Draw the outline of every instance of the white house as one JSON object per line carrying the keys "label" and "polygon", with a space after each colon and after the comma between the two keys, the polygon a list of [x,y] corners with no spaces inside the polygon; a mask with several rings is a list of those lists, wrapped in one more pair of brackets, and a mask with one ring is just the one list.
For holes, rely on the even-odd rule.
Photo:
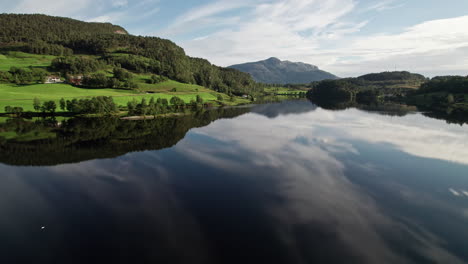
{"label": "white house", "polygon": [[64,82],[59,78],[61,77],[55,76],[48,76],[46,79],[45,83],[49,83],[47,84],[54,83],[60,83]]}

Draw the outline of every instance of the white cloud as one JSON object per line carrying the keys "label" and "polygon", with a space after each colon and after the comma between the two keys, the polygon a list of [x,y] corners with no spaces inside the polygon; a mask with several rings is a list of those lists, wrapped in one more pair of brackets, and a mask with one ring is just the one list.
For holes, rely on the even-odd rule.
{"label": "white cloud", "polygon": [[249,5],[249,1],[245,0],[233,1],[222,0],[194,8],[176,18],[173,23],[162,31],[156,34],[168,37],[173,36],[216,24],[216,26],[227,25],[232,25],[238,22],[238,17],[227,17],[218,16],[219,14],[241,8]]}
{"label": "white cloud", "polygon": [[[386,0],[367,3],[359,0],[242,0],[238,1],[219,0],[190,9],[185,13],[179,15],[163,29],[158,31],[156,35],[174,40],[184,48],[190,56],[207,58],[213,63],[223,66],[264,59],[273,56],[293,61],[301,61],[317,65],[342,77],[358,75],[371,72],[397,69],[419,72],[429,76],[444,74],[468,74],[468,34],[465,29],[468,25],[468,16],[456,17],[423,22],[403,29],[397,33],[362,34],[361,30],[375,21],[370,17],[376,14],[400,7],[404,2],[400,0]],[[27,13],[43,13],[51,15],[67,16],[88,21],[109,22],[122,25],[129,24],[136,25],[140,21],[146,20],[144,25],[129,28],[144,35],[149,28],[156,28],[148,20],[158,13],[162,4],[157,0],[136,1],[132,0],[73,0],[51,1],[21,0],[16,4],[8,4],[4,6],[8,12]]]}
{"label": "white cloud", "polygon": [[[278,227],[287,244],[297,246],[294,235],[289,232],[293,226],[305,226],[311,223],[326,230],[331,227],[324,223],[333,223],[334,237],[339,240],[356,255],[362,256],[360,263],[409,263],[406,254],[393,250],[388,236],[404,240],[408,246],[404,252],[414,252],[434,262],[441,263],[463,263],[444,247],[443,238],[432,233],[416,219],[407,216],[403,222],[379,207],[379,199],[372,195],[368,196],[366,184],[353,184],[349,176],[357,172],[349,168],[353,158],[343,158],[342,152],[352,156],[361,156],[356,147],[363,142],[373,145],[385,145],[387,149],[394,148],[418,157],[431,158],[468,164],[468,137],[467,128],[454,125],[440,125],[443,121],[426,118],[419,115],[411,115],[395,119],[389,116],[384,116],[353,110],[335,112],[319,109],[302,114],[283,115],[270,119],[258,114],[246,114],[233,120],[218,120],[209,126],[192,130],[190,134],[173,149],[199,164],[206,164],[210,167],[225,171],[227,175],[233,174],[240,181],[260,182],[265,179],[269,182],[278,182],[277,185],[260,184],[256,192],[270,194],[281,198],[281,205],[274,204],[267,210]],[[423,188],[410,188],[397,178],[388,177],[395,168],[386,168],[386,162],[376,163],[370,160],[363,164],[364,156],[356,166],[371,172],[366,176],[379,177],[379,187],[372,186],[373,194],[385,189],[385,199],[402,199],[412,206],[430,208],[431,212],[464,217],[465,213],[445,200]],[[192,136],[197,135],[213,139],[218,143],[213,146]],[[364,175],[360,175],[358,182],[364,181]],[[412,224],[416,222],[420,224],[416,230]],[[365,248],[359,241],[366,241]],[[367,151],[361,145],[360,150]]]}
{"label": "white cloud", "polygon": [[[316,50],[320,48],[320,40],[338,39],[344,34],[355,32],[366,24],[362,20],[357,23],[341,19],[355,9],[357,3],[352,0],[333,0],[329,1],[307,0],[286,0],[284,1],[273,1],[250,5],[250,10],[235,27],[218,31],[203,38],[182,43],[190,55],[209,58],[216,64],[226,65],[274,56],[292,60],[300,60],[309,57]],[[206,16],[196,16],[197,19],[206,19]],[[199,11],[192,13],[201,13],[211,15],[210,13]]]}
{"label": "white cloud", "polygon": [[62,0],[58,1],[54,0],[44,0],[40,1],[34,0],[21,0],[10,12],[17,13],[39,13],[57,16],[67,16],[79,13],[94,2],[90,0]]}
{"label": "white cloud", "polygon": [[347,45],[335,50],[330,50],[329,53],[335,53],[336,58],[350,56],[358,57],[358,60],[353,59],[348,61],[337,61],[330,67],[342,72],[358,67],[364,72],[374,69],[393,69],[394,65],[401,69],[405,69],[423,72],[429,75],[433,75],[442,72],[468,73],[468,58],[466,51],[468,48],[468,32],[465,30],[468,26],[468,16],[464,16],[453,18],[429,21],[410,27],[397,34],[380,34],[372,36],[367,36],[355,38],[351,41]]}
{"label": "white cloud", "polygon": [[121,24],[125,22],[135,22],[149,17],[159,12],[159,0],[147,0],[143,1],[125,0],[102,0],[98,1],[86,0],[63,0],[59,1],[47,0],[35,1],[37,0],[20,0],[17,4],[7,7],[5,11],[15,13],[38,13],[56,16],[68,17],[91,22],[109,22],[117,24]]}
{"label": "white cloud", "polygon": [[113,0],[112,2],[112,6],[118,8],[126,7],[128,5],[128,1],[126,0]]}
{"label": "white cloud", "polygon": [[367,7],[363,9],[363,12],[373,11],[377,11],[381,12],[387,10],[389,10],[397,8],[404,6],[404,4],[400,4],[396,3],[398,1],[396,0],[386,0],[382,1],[379,1],[374,3]]}
{"label": "white cloud", "polygon": [[[401,33],[389,34],[355,35],[370,22],[365,20],[350,21],[349,15],[361,12],[382,11],[402,7],[395,1],[383,1],[377,2],[363,9],[358,9],[358,2],[351,0],[318,1],[314,0],[283,0],[249,4],[250,10],[237,23],[203,36],[180,42],[189,55],[207,58],[216,64],[224,66],[263,59],[274,56],[283,59],[311,63],[342,76],[353,76],[369,72],[398,69],[421,72],[430,76],[447,73],[463,74],[468,68],[468,56],[462,54],[468,46],[468,16],[428,21],[403,29]],[[202,21],[209,21],[209,25],[229,19],[228,15],[221,18],[214,16],[217,10],[218,4],[206,6],[199,10],[192,10],[187,19],[175,24],[182,27],[185,23],[203,25]],[[438,69],[434,69],[435,64]]]}
{"label": "white cloud", "polygon": [[[254,114],[249,114],[238,118],[238,122],[220,121],[209,127],[196,130],[199,134],[209,130],[209,135],[223,141],[237,142],[247,149],[254,145],[256,153],[275,153],[298,138],[304,138],[308,141],[323,147],[346,148],[346,152],[355,152],[352,146],[347,146],[338,143],[343,142],[361,141],[376,144],[382,143],[391,145],[402,151],[418,157],[436,159],[468,165],[468,130],[467,126],[451,125],[447,126],[444,121],[423,117],[419,115],[408,115],[397,120],[390,116],[379,115],[363,112],[356,109],[338,112],[326,111],[320,108],[315,111],[304,114],[278,117],[273,122],[268,122],[265,117]],[[247,135],[238,131],[246,131]],[[252,125],[262,123],[262,126]],[[446,129],[441,129],[442,123]]]}

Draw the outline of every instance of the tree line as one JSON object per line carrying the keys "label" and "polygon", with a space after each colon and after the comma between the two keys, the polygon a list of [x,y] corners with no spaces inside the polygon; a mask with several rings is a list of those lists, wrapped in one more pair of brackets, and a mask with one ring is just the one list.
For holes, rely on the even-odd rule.
{"label": "tree line", "polygon": [[48,72],[43,69],[30,67],[29,69],[23,69],[15,67],[11,67],[9,71],[4,72],[0,70],[0,82],[13,83],[21,85],[29,84],[34,83],[44,83],[46,77],[49,75]]}
{"label": "tree line", "polygon": [[154,116],[162,114],[182,112],[186,110],[184,109],[197,110],[203,108],[204,104],[204,100],[201,96],[197,95],[195,100],[191,100],[191,102],[187,104],[179,97],[175,96],[168,100],[164,98],[160,98],[154,99],[153,97],[148,101],[144,98],[139,102],[134,100],[127,103],[128,116],[143,116],[150,115]]}
{"label": "tree line", "polygon": [[113,73],[113,77],[109,77],[102,73],[96,73],[89,75],[84,76],[81,85],[85,87],[92,88],[108,88],[131,89],[137,89],[138,85],[133,79],[133,75],[129,72],[123,69],[119,68],[114,68]]}
{"label": "tree line", "polygon": [[463,93],[468,94],[468,77],[460,76],[438,76],[440,77],[435,77],[423,84],[419,90],[415,93],[421,94],[425,93],[444,92],[452,93],[456,94],[459,93]]}

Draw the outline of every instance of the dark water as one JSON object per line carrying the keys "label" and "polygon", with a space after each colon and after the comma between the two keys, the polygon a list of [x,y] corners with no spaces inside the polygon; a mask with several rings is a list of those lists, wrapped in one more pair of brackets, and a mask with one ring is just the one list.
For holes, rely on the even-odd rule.
{"label": "dark water", "polygon": [[258,107],[220,110],[199,113],[194,117],[172,118],[154,121],[72,120],[54,123],[11,120],[0,125],[0,263],[468,263],[468,127],[412,113],[403,116],[373,113],[353,109],[330,111],[318,108],[308,102],[288,102]]}

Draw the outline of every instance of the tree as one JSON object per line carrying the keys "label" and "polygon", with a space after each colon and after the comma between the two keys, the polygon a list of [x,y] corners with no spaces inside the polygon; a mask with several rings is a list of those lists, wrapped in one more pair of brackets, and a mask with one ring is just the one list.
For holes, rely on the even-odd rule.
{"label": "tree", "polygon": [[67,110],[66,109],[66,103],[64,99],[65,98],[61,98],[60,103],[59,101],[60,109],[63,111]]}
{"label": "tree", "polygon": [[152,75],[149,81],[152,84],[157,84],[163,82],[167,80],[168,79],[164,77],[159,75]]}
{"label": "tree", "polygon": [[40,111],[41,109],[41,101],[36,97],[35,99],[34,97],[33,103],[33,107],[36,112]]}
{"label": "tree", "polygon": [[56,101],[47,101],[43,103],[42,107],[42,111],[45,113],[55,114],[56,108],[57,110],[57,106],[55,102]]}
{"label": "tree", "polygon": [[10,106],[5,106],[4,110],[5,110],[6,113],[12,113],[12,107]]}
{"label": "tree", "polygon": [[83,80],[82,84],[87,87],[94,88],[105,88],[108,86],[109,80],[108,82],[108,77],[103,73],[98,73],[88,76],[84,77]]}
{"label": "tree", "polygon": [[127,80],[124,84],[124,88],[133,89],[131,90],[137,89],[139,88],[138,84],[135,81],[131,80]]}
{"label": "tree", "polygon": [[21,107],[13,107],[11,110],[11,112],[17,116],[21,116],[21,115],[23,112],[23,108]]}
{"label": "tree", "polygon": [[222,95],[218,95],[217,98],[218,101],[223,101],[224,99]]}
{"label": "tree", "polygon": [[126,70],[125,70],[121,68],[114,68],[113,71],[114,78],[122,82],[124,82],[133,78],[132,74]]}
{"label": "tree", "polygon": [[197,104],[203,104],[204,100],[203,99],[199,94],[198,96],[197,94],[196,99]]}
{"label": "tree", "polygon": [[137,106],[137,104],[135,100],[131,101],[130,100],[127,104],[128,114],[131,116],[135,115]]}

